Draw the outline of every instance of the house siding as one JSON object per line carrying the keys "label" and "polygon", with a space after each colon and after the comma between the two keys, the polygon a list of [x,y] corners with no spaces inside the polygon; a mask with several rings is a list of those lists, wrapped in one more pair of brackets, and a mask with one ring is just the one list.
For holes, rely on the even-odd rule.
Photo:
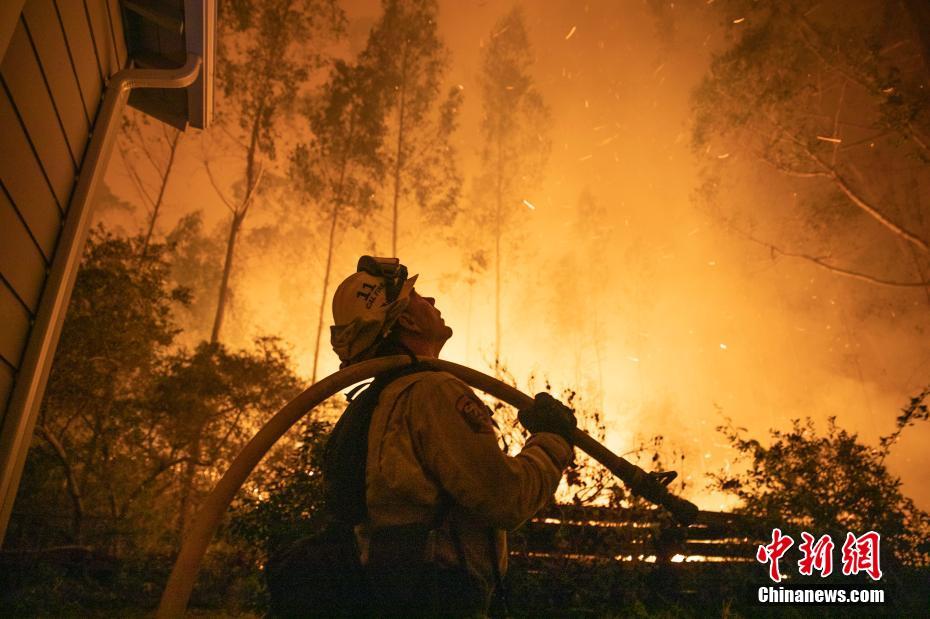
{"label": "house siding", "polygon": [[41,298],[49,269],[107,80],[128,63],[119,3],[112,0],[27,0],[13,28],[0,65],[0,135],[4,136],[0,156],[0,425],[3,424],[26,344]]}

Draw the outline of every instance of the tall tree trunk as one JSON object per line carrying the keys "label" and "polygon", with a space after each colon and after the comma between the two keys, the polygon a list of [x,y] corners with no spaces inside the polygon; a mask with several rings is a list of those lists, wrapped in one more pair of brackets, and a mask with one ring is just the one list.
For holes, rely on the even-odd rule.
{"label": "tall tree trunk", "polygon": [[593,326],[594,347],[597,371],[599,402],[599,411],[603,413],[605,409],[605,399],[603,373],[603,363],[601,347],[601,335],[597,309],[595,309],[593,319]]}
{"label": "tall tree trunk", "polygon": [[176,152],[182,135],[181,131],[175,129],[175,135],[174,139],[170,144],[169,155],[164,174],[161,179],[161,183],[157,197],[153,206],[153,210],[144,240],[141,252],[141,256],[145,256],[153,234],[156,223],[166,190],[175,159]]}
{"label": "tall tree trunk", "polygon": [[354,138],[355,122],[355,111],[353,110],[349,122],[349,129],[346,141],[346,145],[343,151],[339,177],[334,194],[332,216],[327,251],[327,258],[323,282],[323,286],[318,316],[318,321],[315,344],[311,384],[316,382],[322,334],[323,321],[325,313],[332,262],[335,246],[335,235],[337,227],[339,211],[344,201],[344,195],[345,182],[348,171],[349,161],[349,146]]}
{"label": "tall tree trunk", "polygon": [[466,352],[465,365],[470,367],[470,353],[472,337],[472,320],[473,298],[473,291],[475,280],[473,276],[470,276],[468,280],[468,301],[467,308],[466,331]]}
{"label": "tall tree trunk", "polygon": [[66,451],[59,439],[43,425],[36,425],[36,433],[51,446],[63,468],[65,473],[67,491],[72,504],[72,521],[71,525],[73,542],[78,545],[82,543],[84,511],[83,499],[80,488]]}
{"label": "tall tree trunk", "polygon": [[502,143],[501,128],[499,126],[497,138],[497,176],[495,230],[495,349],[494,360],[496,377],[500,378],[501,352],[501,248],[502,226],[503,176]]}
{"label": "tall tree trunk", "polygon": [[334,250],[335,238],[335,234],[337,227],[339,204],[337,203],[333,205],[327,252],[327,256],[319,312],[312,372],[312,383],[315,383],[317,379],[318,365],[322,335],[323,323],[325,312],[332,261]]}
{"label": "tall tree trunk", "polygon": [[212,329],[210,343],[218,343],[227,305],[229,281],[232,268],[236,241],[240,230],[245,218],[258,181],[256,171],[258,151],[258,139],[264,107],[260,105],[253,120],[249,147],[247,151],[245,192],[240,206],[234,210],[228,239],[223,271],[218,296],[217,308]]}
{"label": "tall tree trunk", "polygon": [[404,148],[405,114],[406,100],[405,96],[407,75],[408,49],[406,45],[403,54],[398,107],[398,133],[395,162],[394,177],[393,212],[392,233],[392,256],[397,257],[397,242],[399,222],[399,202],[401,191],[401,173],[404,165],[403,154]]}
{"label": "tall tree trunk", "polygon": [[[219,344],[229,296],[229,287],[237,240],[260,180],[260,174],[257,170],[259,151],[259,134],[264,111],[263,102],[257,109],[252,122],[250,141],[246,154],[245,191],[240,205],[233,210],[220,285],[218,293],[217,307],[211,332],[210,342],[213,346]],[[190,449],[190,457],[182,477],[181,500],[178,522],[178,535],[182,537],[189,521],[197,469],[201,460],[202,448],[202,439],[208,418],[206,414],[194,429],[193,438]]]}
{"label": "tall tree trunk", "polygon": [[218,302],[211,334],[210,343],[215,344],[218,342],[224,318],[228,298],[229,286],[229,282],[234,256],[234,252],[237,239],[242,223],[243,218],[235,213],[232,218],[227,244],[223,271],[219,291]]}
{"label": "tall tree trunk", "polygon": [[187,461],[182,474],[177,526],[178,540],[182,540],[189,523],[192,509],[194,488],[198,465],[201,459],[202,443],[202,435],[205,423],[199,423],[191,446],[190,457]]}

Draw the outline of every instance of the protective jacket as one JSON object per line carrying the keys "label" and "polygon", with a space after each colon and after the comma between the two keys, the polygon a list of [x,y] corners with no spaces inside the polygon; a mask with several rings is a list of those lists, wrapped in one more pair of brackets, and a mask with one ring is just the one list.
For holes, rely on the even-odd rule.
{"label": "protective jacket", "polygon": [[399,378],[385,388],[373,413],[369,432],[366,475],[366,499],[369,519],[368,530],[361,534],[363,562],[367,560],[366,541],[376,539],[379,530],[402,525],[437,522],[438,513],[442,521],[427,549],[428,559],[440,566],[461,567],[462,562],[489,601],[495,582],[495,565],[502,575],[507,568],[506,530],[517,528],[550,500],[572,455],[572,448],[562,437],[545,432],[532,435],[518,456],[507,456],[499,447],[490,411],[464,382],[446,372],[424,371]]}

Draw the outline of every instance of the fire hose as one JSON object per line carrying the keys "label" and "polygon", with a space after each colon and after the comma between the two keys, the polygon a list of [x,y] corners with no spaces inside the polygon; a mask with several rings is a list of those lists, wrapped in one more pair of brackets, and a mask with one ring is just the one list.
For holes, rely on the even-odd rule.
{"label": "fire hose", "polygon": [[[245,446],[209,495],[205,499],[183,540],[180,551],[162,596],[156,617],[162,619],[182,616],[187,606],[203,557],[221,519],[248,476],[272,447],[292,426],[317,405],[339,392],[363,380],[410,363],[410,357],[400,355],[374,359],[350,366],[333,374],[310,386],[276,413]],[[586,433],[576,428],[571,436],[574,445],[590,455],[623,481],[633,493],[669,510],[679,523],[686,525],[694,521],[699,511],[695,505],[670,493],[665,485],[675,476],[671,473],[652,474],[617,455]],[[518,408],[524,408],[532,404],[532,398],[501,381],[459,364],[432,358],[420,358],[423,368],[448,372],[474,387]]]}

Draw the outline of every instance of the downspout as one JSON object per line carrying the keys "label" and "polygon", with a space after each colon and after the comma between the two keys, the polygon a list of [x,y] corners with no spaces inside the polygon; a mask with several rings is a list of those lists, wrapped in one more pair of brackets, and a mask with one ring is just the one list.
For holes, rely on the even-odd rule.
{"label": "downspout", "polygon": [[19,483],[63,323],[82,256],[92,212],[92,206],[98,185],[102,179],[119,130],[121,117],[131,91],[138,88],[174,89],[189,87],[201,73],[202,57],[188,53],[186,65],[173,69],[123,69],[111,77],[101,104],[64,223],[12,395],[0,438],[0,542],[4,537]]}

